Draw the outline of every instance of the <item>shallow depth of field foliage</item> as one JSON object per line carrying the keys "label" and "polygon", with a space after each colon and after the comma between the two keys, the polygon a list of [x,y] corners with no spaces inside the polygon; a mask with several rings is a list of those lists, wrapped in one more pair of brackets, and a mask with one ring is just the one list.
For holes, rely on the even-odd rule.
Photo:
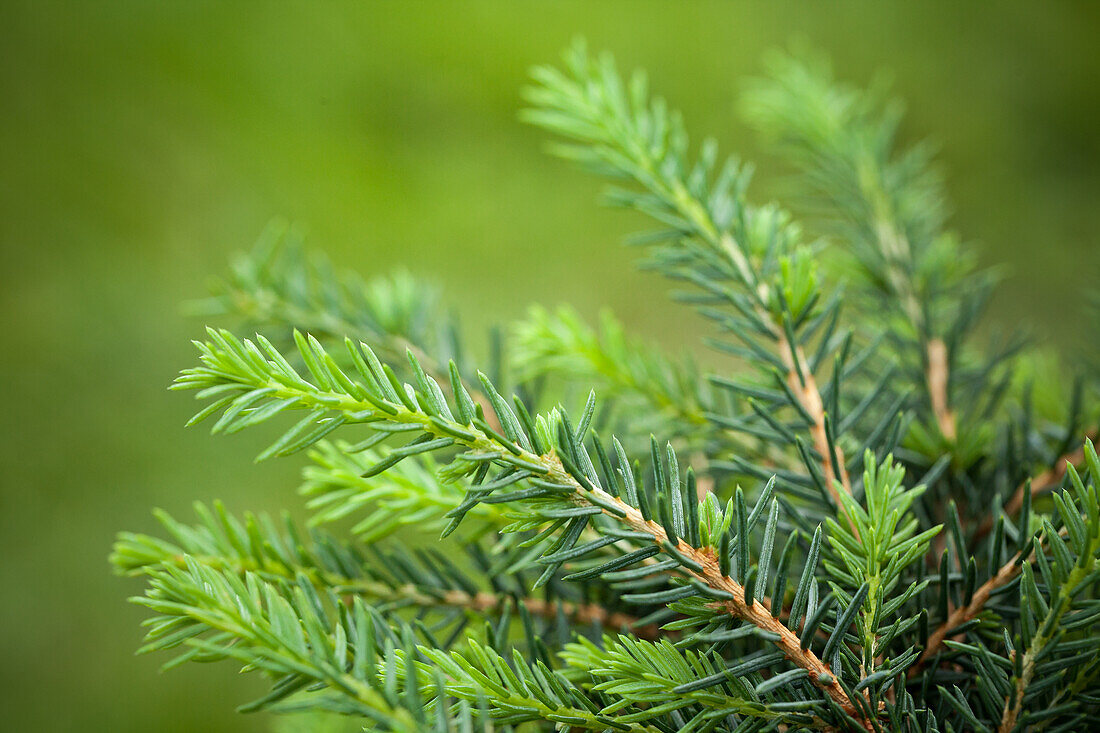
{"label": "shallow depth of field foliage", "polygon": [[[486,2],[438,5],[362,3],[265,5],[253,3],[14,0],[0,4],[0,265],[4,410],[0,412],[0,522],[5,721],[21,730],[210,731],[311,730],[303,717],[234,713],[234,705],[260,695],[265,681],[226,664],[184,665],[157,675],[165,654],[134,656],[147,610],[120,602],[143,582],[104,577],[103,559],[119,527],[162,536],[150,506],[193,524],[192,500],[224,499],[232,513],[290,511],[301,529],[311,514],[294,493],[305,458],[251,462],[276,436],[277,423],[218,439],[183,425],[194,410],[191,401],[162,391],[180,367],[189,364],[204,321],[239,329],[237,320],[178,311],[203,293],[207,277],[224,278],[230,252],[247,248],[274,214],[306,223],[309,247],[369,279],[401,267],[438,286],[444,310],[459,312],[473,365],[491,365],[486,324],[509,324],[538,302],[550,313],[568,302],[586,325],[600,327],[599,308],[610,305],[629,337],[698,359],[697,373],[727,372],[737,362],[701,343],[712,331],[683,306],[671,305],[663,276],[634,268],[635,254],[619,245],[625,233],[649,227],[645,217],[592,205],[603,183],[544,156],[544,132],[515,122],[529,66],[552,61],[575,33],[614,51],[623,69],[648,68],[653,88],[683,112],[694,142],[714,133],[722,153],[735,152],[758,165],[748,198],[794,208],[812,240],[824,231],[793,194],[805,190],[771,142],[753,131],[736,109],[745,78],[761,74],[766,51],[801,35],[832,58],[839,77],[864,86],[885,70],[908,105],[900,140],[935,137],[952,201],[950,221],[985,265],[1003,266],[1004,278],[978,333],[1025,321],[1037,339],[1076,348],[1088,340],[1078,284],[1091,278],[1098,261],[1093,211],[1100,189],[1094,11],[1088,6],[1001,2],[997,11],[958,3],[692,3],[675,10],[656,2],[522,4]],[[601,401],[625,410],[630,401],[603,378],[561,397],[575,419],[591,385]],[[1031,395],[1044,410],[1064,408],[1061,380],[1043,377]],[[667,410],[652,411],[661,420],[636,428],[663,437]],[[355,514],[329,527],[342,537],[363,516]],[[644,460],[645,442],[626,449]],[[338,718],[326,730],[349,730]]]}
{"label": "shallow depth of field foliage", "polygon": [[[551,135],[550,153],[610,183],[605,202],[646,216],[649,227],[629,238],[644,268],[673,282],[672,298],[707,323],[705,343],[722,357],[706,370],[630,332],[609,312],[594,326],[568,308],[542,309],[491,333],[481,356],[433,289],[404,272],[365,279],[310,250],[296,230],[276,222],[191,311],[235,326],[206,328],[195,366],[182,370],[171,388],[194,393],[202,405],[188,423],[225,436],[280,425],[256,461],[303,455],[306,523],[197,502],[189,519],[158,510],[159,534],[120,533],[110,560],[118,572],[147,582],[135,603],[149,611],[143,652],[169,653],[168,666],[229,661],[268,679],[270,689],[238,710],[341,714],[372,730],[411,732],[581,730],[630,732],[1080,730],[1100,708],[1100,460],[1092,444],[1100,411],[1099,346],[1087,340],[1063,357],[1015,332],[977,332],[999,279],[947,223],[946,191],[930,145],[900,139],[901,106],[884,86],[862,90],[835,79],[826,60],[807,51],[773,52],[744,88],[738,110],[792,168],[796,211],[751,199],[751,167],[709,139],[693,143],[682,115],[651,89],[645,72],[621,73],[609,53],[592,55],[578,39],[556,65],[533,68],[520,118]],[[467,294],[493,287],[478,277]]]}

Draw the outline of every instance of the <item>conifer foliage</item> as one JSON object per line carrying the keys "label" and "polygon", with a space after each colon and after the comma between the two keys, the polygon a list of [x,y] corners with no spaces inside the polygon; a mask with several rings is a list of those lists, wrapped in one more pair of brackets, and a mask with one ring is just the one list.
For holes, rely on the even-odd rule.
{"label": "conifer foliage", "polygon": [[712,324],[712,373],[661,353],[608,316],[595,328],[571,311],[538,309],[493,344],[479,371],[432,291],[406,274],[367,280],[339,273],[284,228],[273,227],[198,309],[255,336],[211,327],[172,389],[194,392],[203,405],[192,421],[225,435],[265,424],[281,426],[261,458],[307,455],[301,492],[313,517],[308,526],[201,505],[189,521],[159,513],[161,535],[120,534],[111,559],[116,571],[145,580],[146,650],[169,652],[172,664],[230,659],[269,680],[270,690],[242,710],[328,711],[356,717],[366,729],[398,731],[955,731],[1082,730],[1100,709],[1100,462],[1093,447],[1097,387],[1087,379],[1030,378],[1062,370],[1021,339],[981,337],[973,330],[995,282],[946,226],[944,191],[925,145],[899,147],[895,101],[834,82],[820,61],[777,55],[743,97],[743,113],[793,166],[807,228],[780,206],[748,202],[749,169],[708,141],[692,149],[681,117],[650,91],[641,72],[624,80],[609,57],[591,58],[580,43],[566,53],[564,68],[536,68],[522,119],[554,135],[553,152],[612,182],[608,201],[648,215],[655,229],[633,238],[648,266],[678,283],[677,296]]}

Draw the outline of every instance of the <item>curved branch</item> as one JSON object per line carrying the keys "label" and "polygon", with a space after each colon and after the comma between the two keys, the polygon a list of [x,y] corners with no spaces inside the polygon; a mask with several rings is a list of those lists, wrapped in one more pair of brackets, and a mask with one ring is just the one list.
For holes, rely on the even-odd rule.
{"label": "curved branch", "polygon": [[784,335],[779,335],[779,353],[787,369],[787,384],[798,398],[801,405],[813,419],[810,431],[814,449],[822,456],[822,467],[826,485],[839,511],[847,516],[837,488],[838,483],[846,494],[851,495],[850,479],[846,468],[844,454],[839,445],[835,445],[835,457],[830,447],[825,425],[825,412],[822,399],[815,378],[806,366],[806,359],[799,347],[790,343]]}
{"label": "curved branch", "polygon": [[[924,651],[910,670],[908,676],[913,677],[917,671],[935,655],[942,646],[951,630],[975,618],[983,609],[989,598],[995,591],[1011,582],[1023,571],[1023,552],[1018,552],[998,570],[998,572],[975,591],[969,604],[955,609],[948,617],[929,637]],[[1067,531],[1064,527],[1058,534],[1065,537]]]}

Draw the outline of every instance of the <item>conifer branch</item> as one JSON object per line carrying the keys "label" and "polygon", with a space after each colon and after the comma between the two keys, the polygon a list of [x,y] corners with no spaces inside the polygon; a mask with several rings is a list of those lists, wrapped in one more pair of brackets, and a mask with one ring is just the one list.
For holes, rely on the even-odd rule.
{"label": "conifer branch", "polygon": [[444,694],[469,702],[483,700],[486,688],[494,694],[486,703],[491,717],[502,725],[514,725],[532,721],[546,721],[575,730],[620,731],[627,733],[664,733],[663,729],[646,721],[655,716],[643,714],[620,714],[623,704],[605,714],[598,704],[561,674],[547,666],[543,660],[529,661],[516,649],[509,660],[492,649],[471,640],[466,653],[420,647],[417,651],[427,662],[410,662],[411,655],[404,655],[397,674],[405,676],[418,672],[420,677],[433,673],[442,678],[425,686],[422,691],[425,696],[434,698],[437,708]]}
{"label": "conifer branch", "polygon": [[890,597],[900,585],[903,573],[927,554],[931,539],[940,532],[939,526],[918,532],[918,523],[912,515],[912,505],[925,491],[924,485],[907,489],[904,485],[904,468],[894,463],[891,455],[878,465],[869,451],[864,461],[864,507],[849,496],[843,496],[845,515],[851,519],[853,526],[843,525],[832,519],[826,520],[828,538],[837,559],[824,561],[834,593],[846,608],[855,605],[861,610],[857,623],[863,653],[860,661],[863,677],[873,675],[880,663],[878,649],[888,645],[902,629],[916,624],[917,615],[896,618],[891,627],[884,628],[882,609],[889,602],[899,608],[918,596],[928,584],[927,580],[916,582]]}
{"label": "conifer branch", "polygon": [[[423,729],[415,716],[415,708],[405,707],[376,675],[367,660],[378,652],[368,628],[374,623],[365,607],[358,603],[352,612],[336,620],[322,612],[319,599],[299,586],[287,590],[265,583],[249,573],[244,579],[206,567],[187,557],[184,570],[168,565],[152,575],[146,596],[132,599],[161,615],[150,622],[144,652],[176,648],[183,644],[186,650],[174,663],[194,658],[207,660],[234,658],[251,667],[281,677],[270,694],[242,709],[249,710],[274,705],[311,683],[322,686],[331,696],[331,703],[346,712],[360,715],[393,730],[408,733]],[[356,649],[355,669],[346,669],[349,641]]]}
{"label": "conifer branch", "polygon": [[746,587],[721,572],[719,558],[712,552],[702,551],[680,540],[673,543],[664,528],[644,518],[640,511],[620,500],[596,489],[599,501],[609,503],[618,509],[613,515],[621,514],[620,521],[632,530],[649,535],[653,543],[664,548],[674,545],[675,551],[690,561],[685,571],[687,576],[701,581],[719,600],[710,605],[747,622],[769,635],[773,635],[772,643],[794,664],[807,671],[809,681],[824,691],[849,715],[859,716],[860,713],[829,668],[809,648],[804,648],[799,635],[777,618],[763,601],[746,601]]}
{"label": "conifer branch", "polygon": [[[795,327],[806,320],[818,297],[814,269],[807,251],[798,244],[798,231],[785,213],[772,207],[751,207],[743,198],[748,176],[730,159],[711,184],[708,179],[718,157],[713,141],[706,142],[698,164],[686,162],[687,137],[678,114],[668,112],[662,99],[649,100],[644,75],[637,73],[625,84],[608,56],[592,62],[581,44],[565,55],[568,74],[543,66],[532,72],[538,85],[526,91],[533,108],[526,110],[523,118],[577,143],[555,146],[554,151],[615,178],[634,180],[645,193],[615,189],[612,202],[641,210],[671,228],[652,238],[655,244],[669,238],[673,243],[659,249],[655,264],[671,276],[694,283],[712,295],[715,303],[733,307],[736,316],[721,321],[739,335],[753,354],[764,350],[749,332],[772,340],[784,382],[799,412],[808,421],[812,445],[820,461],[824,487],[839,509],[838,492],[852,493],[841,447],[829,438],[824,401],[801,342],[795,339]],[[731,291],[726,279],[744,288],[744,295]]]}
{"label": "conifer branch", "polygon": [[[341,544],[323,533],[312,531],[309,543],[300,542],[297,531],[287,522],[287,532],[277,534],[269,518],[246,515],[244,522],[230,516],[219,502],[213,513],[199,503],[195,510],[204,521],[195,527],[182,524],[164,512],[157,512],[158,520],[176,542],[130,533],[119,534],[110,560],[121,575],[145,576],[171,566],[184,571],[189,560],[220,572],[229,572],[243,578],[250,572],[266,580],[293,583],[305,577],[320,594],[331,591],[349,604],[358,596],[381,612],[412,607],[424,610],[464,610],[478,616],[498,617],[503,614],[519,614],[521,605],[528,615],[553,622],[561,617],[580,627],[590,626],[615,630],[627,629],[640,638],[657,638],[658,630],[654,624],[640,625],[638,617],[591,602],[526,597],[501,589],[481,590],[449,561],[437,553],[421,553],[421,561],[407,556],[396,547],[391,552],[366,546],[367,556],[359,548]],[[381,562],[369,563],[370,557],[377,557]]]}
{"label": "conifer branch", "polygon": [[[373,473],[372,468],[383,464],[390,455],[384,447],[362,449],[345,441],[335,443],[321,441],[307,453],[312,463],[303,469],[299,494],[306,498],[306,507],[313,512],[311,523],[315,525],[334,523],[351,517],[357,519],[350,529],[351,534],[364,543],[373,543],[400,531],[439,535],[449,523],[448,513],[461,506],[465,498],[464,488],[454,482],[443,480],[438,474],[440,466],[428,455],[419,456],[416,460],[403,461],[381,474]],[[504,507],[482,503],[469,512],[475,535],[498,531],[510,522]]]}
{"label": "conifer branch", "polygon": [[[781,683],[791,683],[797,676],[765,680],[753,690],[733,679],[724,682],[734,694],[730,695],[716,685],[701,686],[700,679],[706,680],[724,676],[721,662],[706,655],[680,651],[666,639],[656,643],[642,642],[625,636],[605,637],[600,645],[586,638],[567,645],[560,655],[570,667],[595,679],[594,690],[620,695],[649,706],[648,715],[697,705],[703,709],[693,721],[715,719],[735,711],[747,718],[769,720],[794,727],[830,731],[836,729],[810,713],[771,707],[757,698],[758,694]],[[648,713],[638,713],[634,717],[642,717]]]}
{"label": "conifer branch", "polygon": [[[1034,545],[1025,543],[1024,547],[998,569],[990,579],[974,590],[970,602],[953,610],[944,622],[929,635],[925,648],[911,671],[910,676],[914,675],[938,654],[951,632],[979,616],[994,593],[1016,580],[1020,575],[1030,571],[1031,563],[1044,562],[1042,557],[1044,542],[1061,543],[1070,535],[1068,525],[1056,531],[1048,521],[1040,538],[1036,539]],[[1078,486],[1078,496],[1084,495],[1084,517],[1091,522],[1100,509],[1089,504],[1089,499],[1095,495],[1095,488],[1090,485],[1087,490],[1077,475],[1072,462],[1063,463],[1063,472],[1070,472]],[[1083,524],[1075,539],[1081,561],[1091,567],[1100,544],[1094,547],[1086,544]],[[1100,462],[1096,461],[1091,439],[1087,439],[1080,451],[1081,457],[1078,462],[1091,459],[1090,472],[1095,480],[1100,477]],[[1058,502],[1059,509],[1066,518],[1066,506],[1072,506],[1072,500],[1067,497]],[[1082,516],[1079,511],[1072,520],[1066,520],[1066,525],[1079,522]],[[1073,576],[1074,583],[1080,582],[1081,577]],[[1020,505],[1030,505],[1026,498]]]}
{"label": "conifer branch", "polygon": [[817,197],[817,209],[831,230],[850,243],[869,287],[880,295],[874,304],[899,313],[909,327],[905,341],[922,365],[924,386],[934,423],[949,444],[957,439],[957,419],[951,401],[952,365],[961,335],[972,321],[972,309],[966,301],[981,302],[987,289],[950,235],[943,233],[945,210],[942,177],[930,166],[927,145],[895,151],[895,134],[901,115],[900,104],[883,98],[880,90],[865,92],[835,83],[822,60],[774,54],[768,60],[768,76],[751,84],[741,103],[745,118],[771,140],[802,172],[804,181]]}
{"label": "conifer branch", "polygon": [[[1040,608],[1046,613],[1041,617],[1033,619],[1034,626],[1025,626],[1026,632],[1023,639],[1027,644],[1021,658],[1015,660],[1015,680],[1011,692],[1006,696],[998,733],[1010,733],[1016,729],[1040,661],[1047,657],[1048,666],[1060,672],[1065,665],[1051,658],[1050,649],[1065,632],[1063,620],[1078,607],[1089,622],[1095,618],[1097,604],[1087,601],[1083,603],[1076,597],[1084,587],[1096,582],[1100,550],[1100,500],[1094,483],[1086,487],[1071,465],[1069,471],[1076,489],[1076,498],[1083,506],[1076,505],[1072,494],[1067,491],[1061,497],[1058,508],[1066,524],[1065,528],[1070,547],[1064,547],[1062,536],[1051,536],[1052,549],[1059,550],[1053,553],[1051,567],[1043,574],[1057,583],[1040,589],[1030,565],[1023,566],[1021,585],[1021,606],[1026,614]],[[1100,480],[1100,461],[1090,441],[1084,446],[1093,480]],[[1091,642],[1090,646],[1094,655],[1097,643]],[[1046,532],[1054,528],[1047,522]]]}
{"label": "conifer branch", "polygon": [[[1032,501],[1044,493],[1056,489],[1061,483],[1069,466],[1080,464],[1084,459],[1084,448],[1078,448],[1070,452],[1059,456],[1048,469],[1020,483],[1004,506],[1003,513],[1010,518],[1019,513],[1028,498]],[[986,537],[994,527],[995,519],[993,515],[988,515],[975,531],[974,540],[976,542]],[[1084,439],[1094,441],[1098,430],[1092,429],[1085,432]]]}
{"label": "conifer branch", "polygon": [[[517,500],[530,496],[537,502],[558,499],[552,516],[583,518],[599,513],[651,547],[665,551],[680,564],[680,571],[716,600],[713,606],[760,629],[791,662],[807,671],[809,682],[824,691],[848,716],[863,717],[828,667],[777,617],[725,571],[717,553],[690,544],[644,514],[641,509],[600,488],[594,474],[586,475],[570,460],[571,470],[563,462],[562,446],[572,444],[572,430],[559,423],[560,440],[547,452],[534,452],[533,446],[555,444],[533,426],[525,431],[501,398],[493,401],[499,420],[511,437],[496,434],[461,396],[468,393],[455,375],[451,391],[460,396],[455,409],[465,422],[457,421],[433,380],[418,369],[415,357],[409,356],[414,373],[420,375],[420,389],[397,383],[365,344],[347,344],[362,382],[347,377],[315,338],[295,334],[300,354],[320,388],[303,379],[265,339],[257,337],[267,356],[250,340],[241,341],[227,331],[208,330],[211,342],[197,344],[204,366],[185,370],[174,385],[175,389],[200,389],[199,397],[219,397],[211,406],[226,410],[217,425],[230,430],[267,420],[288,407],[309,410],[310,414],[262,455],[283,454],[306,447],[346,423],[361,423],[389,433],[411,425],[425,436],[391,452],[388,465],[418,453],[458,446],[466,449],[455,469],[465,473],[486,460],[502,464],[515,480],[530,476],[542,490],[515,493]],[[576,542],[587,520],[577,524],[571,542]],[[474,504],[486,499],[475,486]],[[490,382],[482,380],[487,393],[496,394]],[[199,413],[200,419],[212,413],[210,405]],[[458,518],[466,513],[460,506]]]}
{"label": "conifer branch", "polygon": [[[445,358],[437,358],[436,352],[449,352],[458,361],[455,324],[440,328],[446,319],[438,307],[439,295],[436,289],[401,270],[367,281],[354,272],[337,273],[330,262],[318,252],[306,250],[300,232],[279,219],[270,223],[250,252],[238,254],[232,261],[230,276],[215,281],[209,297],[189,303],[189,312],[203,316],[232,316],[255,328],[273,327],[285,332],[296,330],[309,333],[323,342],[341,343],[348,338],[369,340],[384,357],[397,361],[412,352],[423,369],[446,389],[449,385]],[[490,421],[495,420],[487,398],[476,384],[469,395],[481,406]]]}

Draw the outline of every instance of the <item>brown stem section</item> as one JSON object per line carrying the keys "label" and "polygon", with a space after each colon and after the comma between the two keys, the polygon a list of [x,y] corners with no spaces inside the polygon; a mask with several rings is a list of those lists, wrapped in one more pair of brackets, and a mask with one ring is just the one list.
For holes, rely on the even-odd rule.
{"label": "brown stem section", "polygon": [[[836,445],[837,465],[834,466],[825,428],[825,411],[816,382],[808,367],[806,358],[800,346],[789,341],[784,331],[764,309],[758,308],[758,313],[777,341],[779,353],[787,372],[786,378],[788,385],[812,420],[810,430],[814,448],[822,456],[822,467],[827,487],[838,507],[844,512],[834,482],[839,482],[847,494],[851,495],[851,487],[842,450]],[[713,239],[731,260],[746,282],[752,282],[751,265],[728,233]],[[761,303],[767,300],[766,288],[758,286]]]}
{"label": "brown stem section", "polygon": [[[422,608],[463,608],[479,613],[505,614],[513,611],[513,598],[482,591],[475,594],[456,589],[437,593],[429,593],[411,584],[395,587],[369,580],[353,580],[331,576],[319,578],[326,585],[339,588],[341,595],[347,603],[354,595],[389,601],[399,600],[409,601]],[[650,640],[661,638],[661,631],[656,624],[639,625],[637,617],[621,612],[613,612],[596,603],[580,604],[567,601],[550,602],[535,597],[519,600],[530,615],[550,619],[556,618],[559,612],[578,625],[596,624],[609,629],[628,629],[636,636]],[[232,567],[218,557],[205,557],[202,562],[228,567]],[[182,568],[186,565],[184,555],[177,555],[170,558],[172,565]],[[287,567],[281,575],[292,579],[302,569]],[[249,568],[242,561],[233,568],[242,576]]]}
{"label": "brown stem section", "polygon": [[948,361],[948,352],[945,342],[940,338],[936,337],[929,341],[926,348],[928,363],[926,376],[930,399],[935,417],[940,430],[944,437],[953,442],[956,438],[956,418],[949,406],[948,395],[949,370]]}
{"label": "brown stem section", "polygon": [[822,400],[815,380],[807,365],[806,359],[800,347],[789,342],[785,336],[779,336],[779,350],[787,371],[787,384],[799,400],[800,404],[813,420],[810,429],[813,446],[821,457],[821,465],[827,488],[840,512],[847,517],[837,485],[847,494],[851,495],[850,479],[846,469],[844,453],[839,445],[835,445],[836,459],[835,465],[833,453],[830,449],[825,424],[825,412]]}
{"label": "brown stem section", "polygon": [[[869,199],[875,201],[877,212],[875,230],[886,264],[886,280],[904,314],[917,334],[925,334],[928,328],[924,309],[910,277],[914,269],[912,250],[908,237],[894,222],[895,218],[889,204],[880,197],[876,197],[868,193]],[[953,443],[957,437],[956,417],[949,404],[948,389],[950,371],[948,363],[949,357],[947,346],[942,338],[935,336],[928,340],[924,347],[927,363],[926,384],[934,415],[941,434]],[[868,178],[865,183],[865,191],[877,190],[882,186]],[[865,176],[871,176],[870,168],[865,167]]]}
{"label": "brown stem section", "polygon": [[1007,699],[1000,724],[998,728],[998,733],[1010,733],[1015,729],[1019,715],[1021,711],[1025,692],[1034,674],[1035,660],[1029,649],[1023,660],[1021,676],[1017,679],[1015,687],[1015,703],[1010,706],[1008,701],[1014,698],[1011,696]]}
{"label": "brown stem section", "polygon": [[[926,648],[910,672],[910,676],[937,653],[950,631],[973,618],[981,611],[992,592],[1010,582],[1022,571],[1018,553],[988,581],[976,590],[970,604],[956,609],[947,618],[929,637]],[[1023,505],[1025,494],[1028,490],[1035,496],[1060,483],[1066,472],[1068,465],[1081,462],[1084,458],[1083,447],[1059,458],[1052,467],[1040,474],[1020,484],[1005,507],[1005,513],[1010,516],[1018,512]],[[975,541],[985,537],[992,529],[994,519],[990,515],[976,531]],[[1097,429],[1086,431],[1086,437],[1096,435]]]}
{"label": "brown stem section", "polygon": [[1012,581],[1021,571],[1020,554],[1016,555],[1000,568],[996,574],[976,590],[969,604],[955,609],[941,625],[929,636],[925,649],[909,672],[910,678],[939,651],[950,631],[977,616],[994,591]]}
{"label": "brown stem section", "polygon": [[[1017,553],[999,569],[996,574],[976,590],[970,603],[951,612],[946,620],[930,635],[925,649],[909,672],[910,678],[939,650],[951,630],[974,618],[981,612],[992,593],[1015,579],[1022,571],[1021,553]],[[1064,527],[1058,533],[1059,537],[1066,537],[1067,531]]]}
{"label": "brown stem section", "polygon": [[[881,183],[870,177],[872,168],[864,166],[861,176],[864,180],[864,190],[876,209],[875,231],[886,263],[886,280],[904,314],[918,335],[927,333],[928,326],[925,311],[911,277],[914,270],[912,247],[906,234],[895,222],[896,218],[890,204],[873,193],[881,189]],[[935,420],[942,435],[953,443],[957,437],[956,417],[949,404],[948,389],[950,371],[948,363],[949,357],[947,346],[942,338],[936,336],[929,339],[924,346],[927,363],[926,384]]]}

